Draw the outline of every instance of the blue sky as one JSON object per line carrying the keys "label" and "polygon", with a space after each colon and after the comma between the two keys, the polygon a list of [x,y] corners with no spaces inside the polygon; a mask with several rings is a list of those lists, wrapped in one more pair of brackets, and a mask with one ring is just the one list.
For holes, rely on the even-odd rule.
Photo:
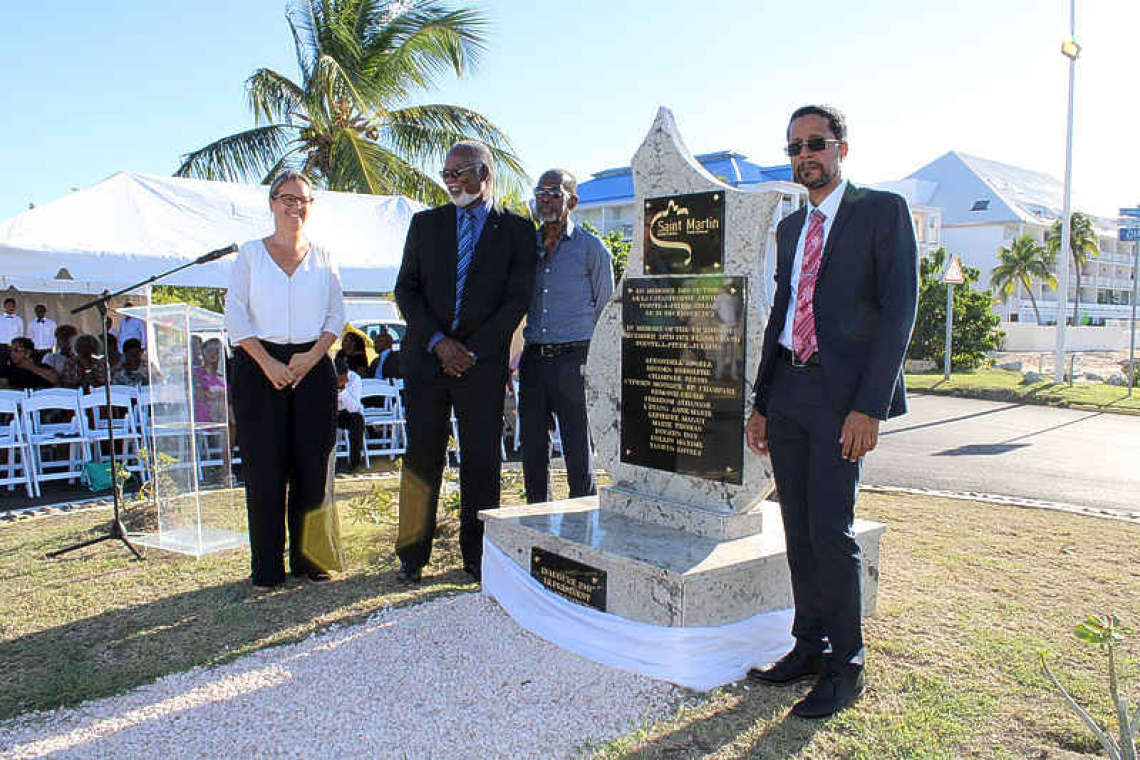
{"label": "blue sky", "polygon": [[[812,101],[832,102],[847,111],[851,132],[847,176],[866,183],[900,178],[951,149],[1063,176],[1067,66],[1058,49],[1068,29],[1068,0],[873,0],[867,3],[817,1],[810,4],[748,0],[673,3],[638,0],[553,3],[495,0],[478,4],[492,21],[490,48],[471,79],[447,83],[425,100],[456,103],[480,111],[506,130],[532,176],[553,165],[568,168],[585,180],[591,172],[628,163],[661,104],[672,108],[689,148],[698,153],[732,148],[763,164],[779,163],[787,115],[795,106]],[[0,219],[99,181],[121,169],[170,175],[183,153],[252,124],[241,84],[260,65],[296,76],[291,39],[284,18],[285,0],[198,0],[192,3],[113,0],[97,4],[66,0],[51,4],[9,2],[0,34],[6,62],[2,82],[5,139],[0,142]],[[1136,0],[1078,0],[1077,37],[1085,49],[1078,64],[1074,184],[1077,207],[1112,216],[1118,206],[1140,204],[1140,161],[1135,143],[1140,113],[1140,3]]]}

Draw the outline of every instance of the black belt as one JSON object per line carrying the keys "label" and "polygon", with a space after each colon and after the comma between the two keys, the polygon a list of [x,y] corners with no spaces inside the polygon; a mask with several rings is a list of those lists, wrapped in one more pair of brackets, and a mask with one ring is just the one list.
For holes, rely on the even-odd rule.
{"label": "black belt", "polygon": [[805,361],[801,361],[796,358],[793,352],[782,345],[778,345],[777,350],[777,356],[794,366],[818,366],[820,363],[819,353],[815,352]]}
{"label": "black belt", "polygon": [[540,355],[547,358],[555,357],[573,351],[589,349],[590,341],[588,340],[561,343],[539,344],[527,344],[526,348],[536,352]]}

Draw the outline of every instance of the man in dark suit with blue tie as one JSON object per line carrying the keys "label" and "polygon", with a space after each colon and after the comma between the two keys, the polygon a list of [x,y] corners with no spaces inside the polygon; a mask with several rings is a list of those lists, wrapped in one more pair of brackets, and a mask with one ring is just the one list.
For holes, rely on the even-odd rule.
{"label": "man in dark suit with blue tie", "polygon": [[407,446],[402,468],[399,525],[396,548],[400,563],[399,580],[417,584],[430,557],[452,408],[458,421],[460,451],[460,544],[465,571],[476,580],[481,580],[482,528],[477,511],[498,506],[500,495],[501,441],[510,339],[530,303],[537,254],[534,224],[496,204],[493,197],[494,160],[488,147],[476,141],[462,141],[449,151],[441,174],[453,203],[418,213],[412,218],[394,296],[408,327],[401,348],[401,368],[405,383]]}
{"label": "man in dark suit with blue tie", "polygon": [[777,227],[776,293],[764,338],[752,412],[746,426],[746,442],[755,453],[771,457],[785,531],[795,608],[794,649],[769,668],[750,671],[753,678],[768,683],[785,684],[819,676],[813,690],[792,708],[795,716],[821,718],[841,710],[862,695],[864,654],[862,634],[861,554],[853,533],[853,511],[863,456],[876,446],[880,422],[906,410],[902,363],[915,319],[918,285],[916,241],[906,200],[894,194],[855,187],[841,177],[841,163],[848,151],[845,117],[833,107],[809,105],[795,110],[786,132],[795,180],[808,189],[809,206],[784,218]]}

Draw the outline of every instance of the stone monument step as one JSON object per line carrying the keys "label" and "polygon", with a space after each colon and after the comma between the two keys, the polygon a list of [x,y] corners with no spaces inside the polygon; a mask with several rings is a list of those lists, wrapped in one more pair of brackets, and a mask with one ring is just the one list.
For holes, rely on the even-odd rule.
{"label": "stone monument step", "polygon": [[[552,555],[591,570],[604,586],[604,611],[630,620],[670,627],[722,626],[763,613],[793,606],[778,504],[762,503],[764,532],[727,540],[695,535],[599,507],[596,497],[482,511],[487,539],[554,593],[576,600],[535,574],[535,549],[541,560]],[[879,540],[886,526],[858,519],[855,533],[864,553],[864,607],[868,614],[874,611],[879,561]]]}

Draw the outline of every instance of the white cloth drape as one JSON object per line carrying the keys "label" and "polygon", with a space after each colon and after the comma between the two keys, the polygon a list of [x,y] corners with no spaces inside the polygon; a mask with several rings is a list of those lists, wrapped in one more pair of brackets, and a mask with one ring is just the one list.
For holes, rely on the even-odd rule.
{"label": "white cloth drape", "polygon": [[763,613],[725,626],[683,628],[659,626],[628,620],[571,602],[549,591],[485,538],[482,565],[482,591],[497,601],[522,627],[563,648],[601,664],[702,691],[741,679],[751,667],[776,660],[793,647],[794,640],[790,633],[794,610],[786,609]]}

